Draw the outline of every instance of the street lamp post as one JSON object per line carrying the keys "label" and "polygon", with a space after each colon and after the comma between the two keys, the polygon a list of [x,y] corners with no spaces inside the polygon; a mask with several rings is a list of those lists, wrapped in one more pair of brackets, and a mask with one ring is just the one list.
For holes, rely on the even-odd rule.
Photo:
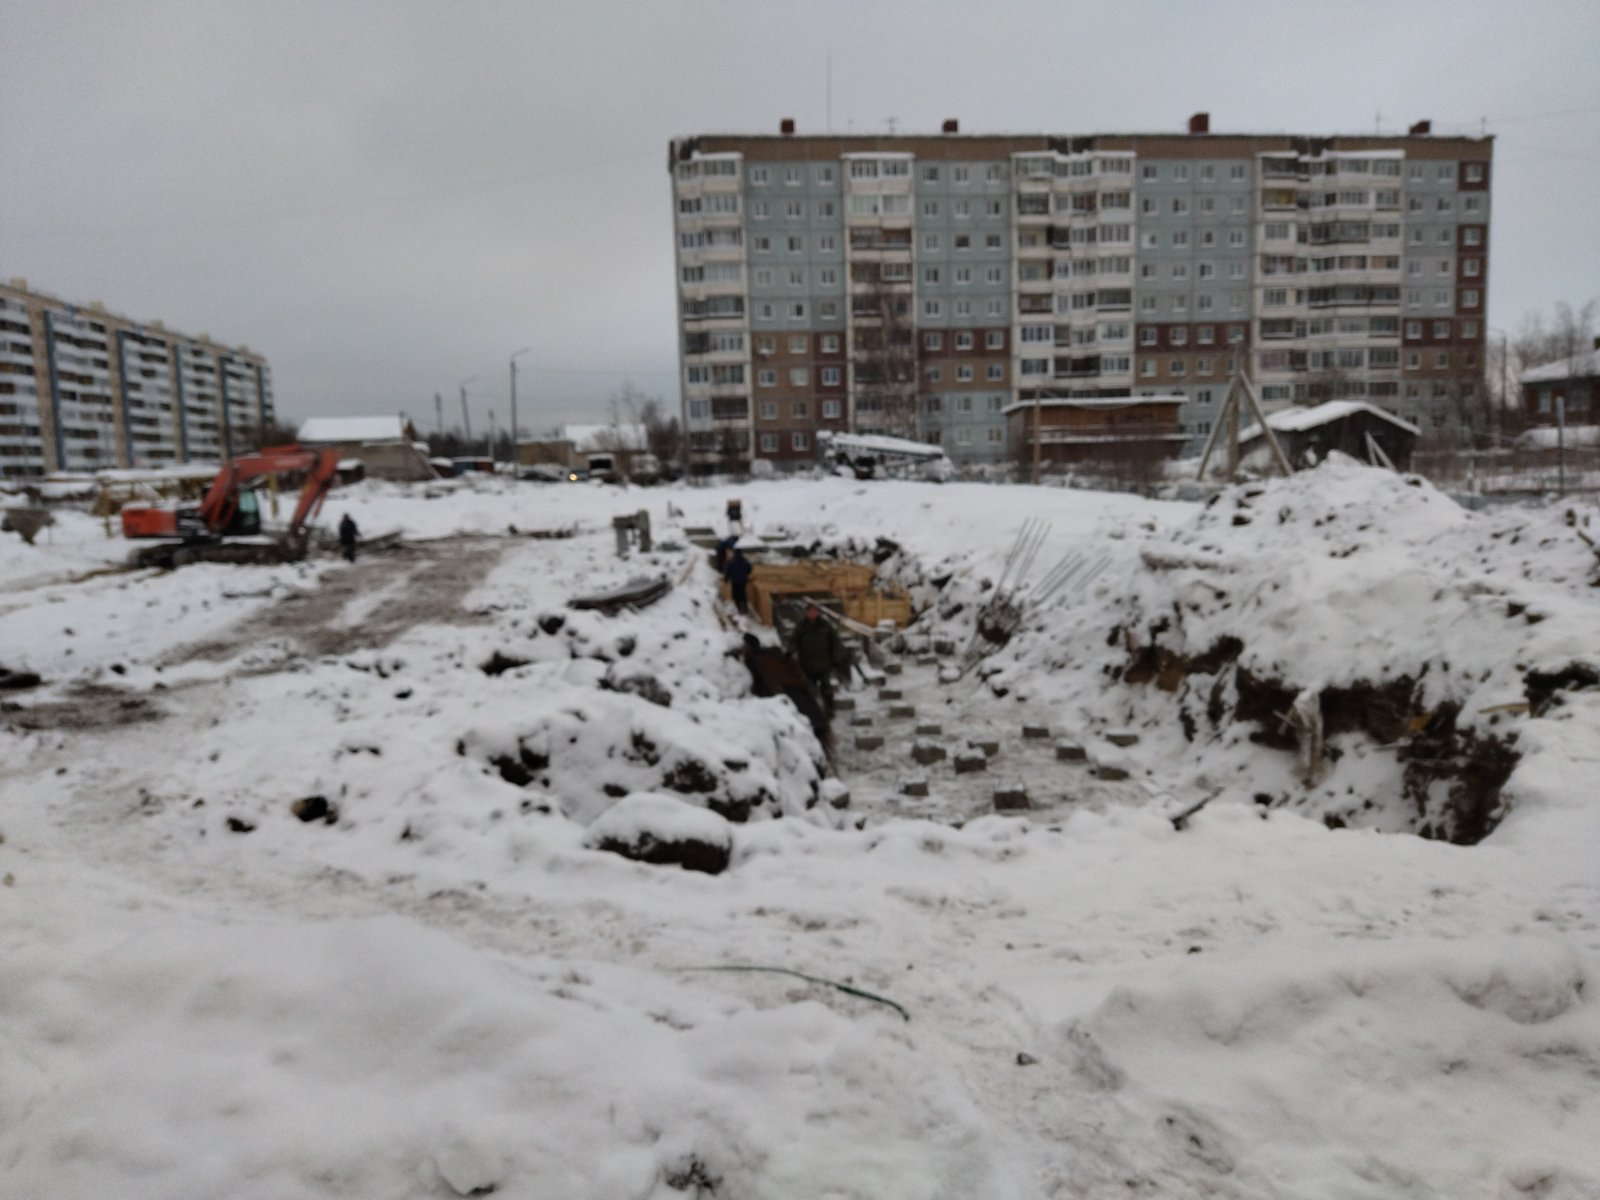
{"label": "street lamp post", "polygon": [[510,357],[510,391],[511,455],[513,475],[519,470],[517,403],[516,381],[517,375],[516,358],[531,351],[531,346],[514,352]]}
{"label": "street lamp post", "polygon": [[459,386],[460,394],[460,400],[463,416],[465,441],[469,447],[471,442],[470,415],[468,409],[466,388],[467,384],[474,382],[475,376],[462,381]]}

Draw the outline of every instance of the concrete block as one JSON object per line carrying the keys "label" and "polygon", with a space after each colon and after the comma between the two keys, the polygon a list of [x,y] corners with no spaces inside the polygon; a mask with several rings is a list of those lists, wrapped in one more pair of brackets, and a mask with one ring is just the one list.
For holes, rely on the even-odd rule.
{"label": "concrete block", "polygon": [[970,751],[964,751],[956,756],[953,761],[953,766],[956,774],[964,774],[985,771],[988,765],[988,758],[980,752]]}
{"label": "concrete block", "polygon": [[857,728],[866,727],[871,727],[875,721],[870,715],[855,715],[850,718],[850,725]]}
{"label": "concrete block", "polygon": [[1022,730],[1022,737],[1026,740],[1042,740],[1050,737],[1050,731],[1048,727],[1039,725],[1023,725]]}
{"label": "concrete block", "polygon": [[913,744],[912,753],[913,760],[920,765],[929,765],[946,759],[947,753],[944,747],[936,742],[924,741],[919,741]]}
{"label": "concrete block", "polygon": [[1031,807],[1029,796],[1025,787],[1020,784],[1007,784],[996,787],[993,793],[993,802],[996,812],[1023,811]]}
{"label": "concrete block", "polygon": [[834,708],[836,712],[853,712],[857,707],[857,701],[852,697],[836,697],[834,704]]}
{"label": "concrete block", "polygon": [[1107,781],[1120,781],[1129,779],[1129,773],[1125,768],[1108,764],[1100,764],[1094,768],[1093,773],[1096,778]]}
{"label": "concrete block", "polygon": [[856,739],[856,749],[862,751],[872,751],[880,749],[884,743],[883,736],[867,735],[859,735]]}
{"label": "concrete block", "polygon": [[1058,741],[1055,745],[1055,756],[1057,760],[1067,762],[1081,762],[1086,761],[1086,752],[1083,746],[1075,743],[1064,741]]}
{"label": "concrete block", "polygon": [[927,797],[929,793],[929,785],[926,779],[906,779],[901,782],[899,788],[900,794],[910,797]]}
{"label": "concrete block", "polygon": [[903,719],[915,717],[916,713],[915,706],[908,704],[894,704],[889,707],[888,716],[892,719]]}
{"label": "concrete block", "polygon": [[1108,730],[1105,734],[1106,740],[1119,747],[1126,747],[1138,744],[1141,736],[1136,732],[1128,729],[1119,729],[1117,730]]}
{"label": "concrete block", "polygon": [[902,699],[902,693],[900,689],[884,687],[879,689],[878,698],[881,701],[898,701]]}
{"label": "concrete block", "polygon": [[915,733],[919,736],[937,736],[942,734],[942,727],[939,723],[929,722],[919,722],[915,728]]}
{"label": "concrete block", "polygon": [[955,643],[949,639],[940,638],[933,641],[933,654],[941,656],[948,656],[954,654],[956,651]]}
{"label": "concrete block", "polygon": [[848,807],[850,803],[850,793],[847,787],[840,781],[836,779],[828,779],[822,781],[819,789],[820,799],[824,802],[837,809],[843,809]]}
{"label": "concrete block", "polygon": [[992,758],[1000,752],[1000,742],[996,739],[971,739],[969,745],[973,751],[983,754],[987,758]]}
{"label": "concrete block", "polygon": [[887,676],[898,676],[902,674],[903,670],[903,664],[897,661],[889,661],[884,664],[882,669]]}

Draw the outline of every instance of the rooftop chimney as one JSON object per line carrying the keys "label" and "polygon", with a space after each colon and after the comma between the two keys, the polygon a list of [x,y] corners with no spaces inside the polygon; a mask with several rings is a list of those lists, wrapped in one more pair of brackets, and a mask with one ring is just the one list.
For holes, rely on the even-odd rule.
{"label": "rooftop chimney", "polygon": [[1188,123],[1188,133],[1193,134],[1204,134],[1209,133],[1209,112],[1200,112],[1192,115]]}
{"label": "rooftop chimney", "polygon": [[957,119],[945,119],[942,125],[942,133],[947,135],[959,133],[959,123]]}
{"label": "rooftop chimney", "polygon": [[1425,136],[1431,134],[1431,120],[1427,119],[1423,119],[1413,124],[1409,129],[1409,135],[1414,136]]}
{"label": "rooftop chimney", "polygon": [[785,136],[793,136],[795,133],[795,121],[791,118],[783,118],[780,123],[780,133]]}

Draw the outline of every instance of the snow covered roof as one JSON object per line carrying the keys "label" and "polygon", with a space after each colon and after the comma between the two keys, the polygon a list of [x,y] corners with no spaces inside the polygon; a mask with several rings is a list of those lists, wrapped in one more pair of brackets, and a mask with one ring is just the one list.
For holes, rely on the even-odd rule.
{"label": "snow covered roof", "polygon": [[848,452],[904,455],[909,457],[934,459],[945,455],[939,446],[886,435],[838,433],[833,431],[822,431],[817,434],[819,443]]}
{"label": "snow covered roof", "polygon": [[372,416],[368,417],[323,417],[307,419],[300,427],[297,439],[304,444],[409,442],[405,419],[399,416]]}
{"label": "snow covered roof", "polygon": [[1584,446],[1589,448],[1600,444],[1600,425],[1567,425],[1563,431],[1554,426],[1541,426],[1527,430],[1516,439],[1516,445],[1539,449],[1554,449],[1563,444],[1568,447]]}
{"label": "snow covered roof", "polygon": [[[1358,401],[1343,400],[1326,402],[1317,406],[1289,408],[1267,415],[1267,423],[1276,432],[1298,432],[1315,428],[1341,420],[1361,411],[1376,416],[1415,436],[1421,432],[1417,427],[1376,406]],[[1259,425],[1251,425],[1240,433],[1241,442],[1261,435]]]}
{"label": "snow covered roof", "polygon": [[569,441],[577,453],[591,453],[613,451],[641,452],[648,448],[648,438],[645,426],[641,424],[616,425],[604,424],[575,424],[562,426],[560,432],[560,440]]}
{"label": "snow covered roof", "polygon": [[1110,410],[1137,406],[1182,404],[1188,401],[1184,394],[1165,394],[1116,397],[1074,397],[1024,401],[1011,404],[1002,410],[1005,415],[1015,411],[1030,410],[1034,407],[1049,408],[1068,407],[1072,408]]}
{"label": "snow covered roof", "polygon": [[1525,384],[1600,376],[1600,347],[1571,359],[1547,364],[1522,372],[1518,379]]}

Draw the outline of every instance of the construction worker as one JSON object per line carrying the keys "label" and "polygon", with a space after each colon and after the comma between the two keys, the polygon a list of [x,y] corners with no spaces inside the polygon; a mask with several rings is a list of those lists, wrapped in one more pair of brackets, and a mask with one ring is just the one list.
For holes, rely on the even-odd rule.
{"label": "construction worker", "polygon": [[725,568],[725,575],[729,583],[732,598],[739,613],[744,614],[748,613],[747,585],[753,570],[753,565],[747,558],[742,550],[735,546]]}
{"label": "construction worker", "polygon": [[836,670],[848,669],[849,656],[833,624],[824,618],[818,604],[811,602],[806,605],[803,619],[798,623],[792,636],[794,657],[823,700],[825,709],[831,717],[834,709],[833,692],[833,675]]}
{"label": "construction worker", "polygon": [[356,559],[357,547],[360,535],[357,525],[349,514],[345,513],[342,517],[339,527],[339,538],[343,554],[346,560],[353,563]]}

